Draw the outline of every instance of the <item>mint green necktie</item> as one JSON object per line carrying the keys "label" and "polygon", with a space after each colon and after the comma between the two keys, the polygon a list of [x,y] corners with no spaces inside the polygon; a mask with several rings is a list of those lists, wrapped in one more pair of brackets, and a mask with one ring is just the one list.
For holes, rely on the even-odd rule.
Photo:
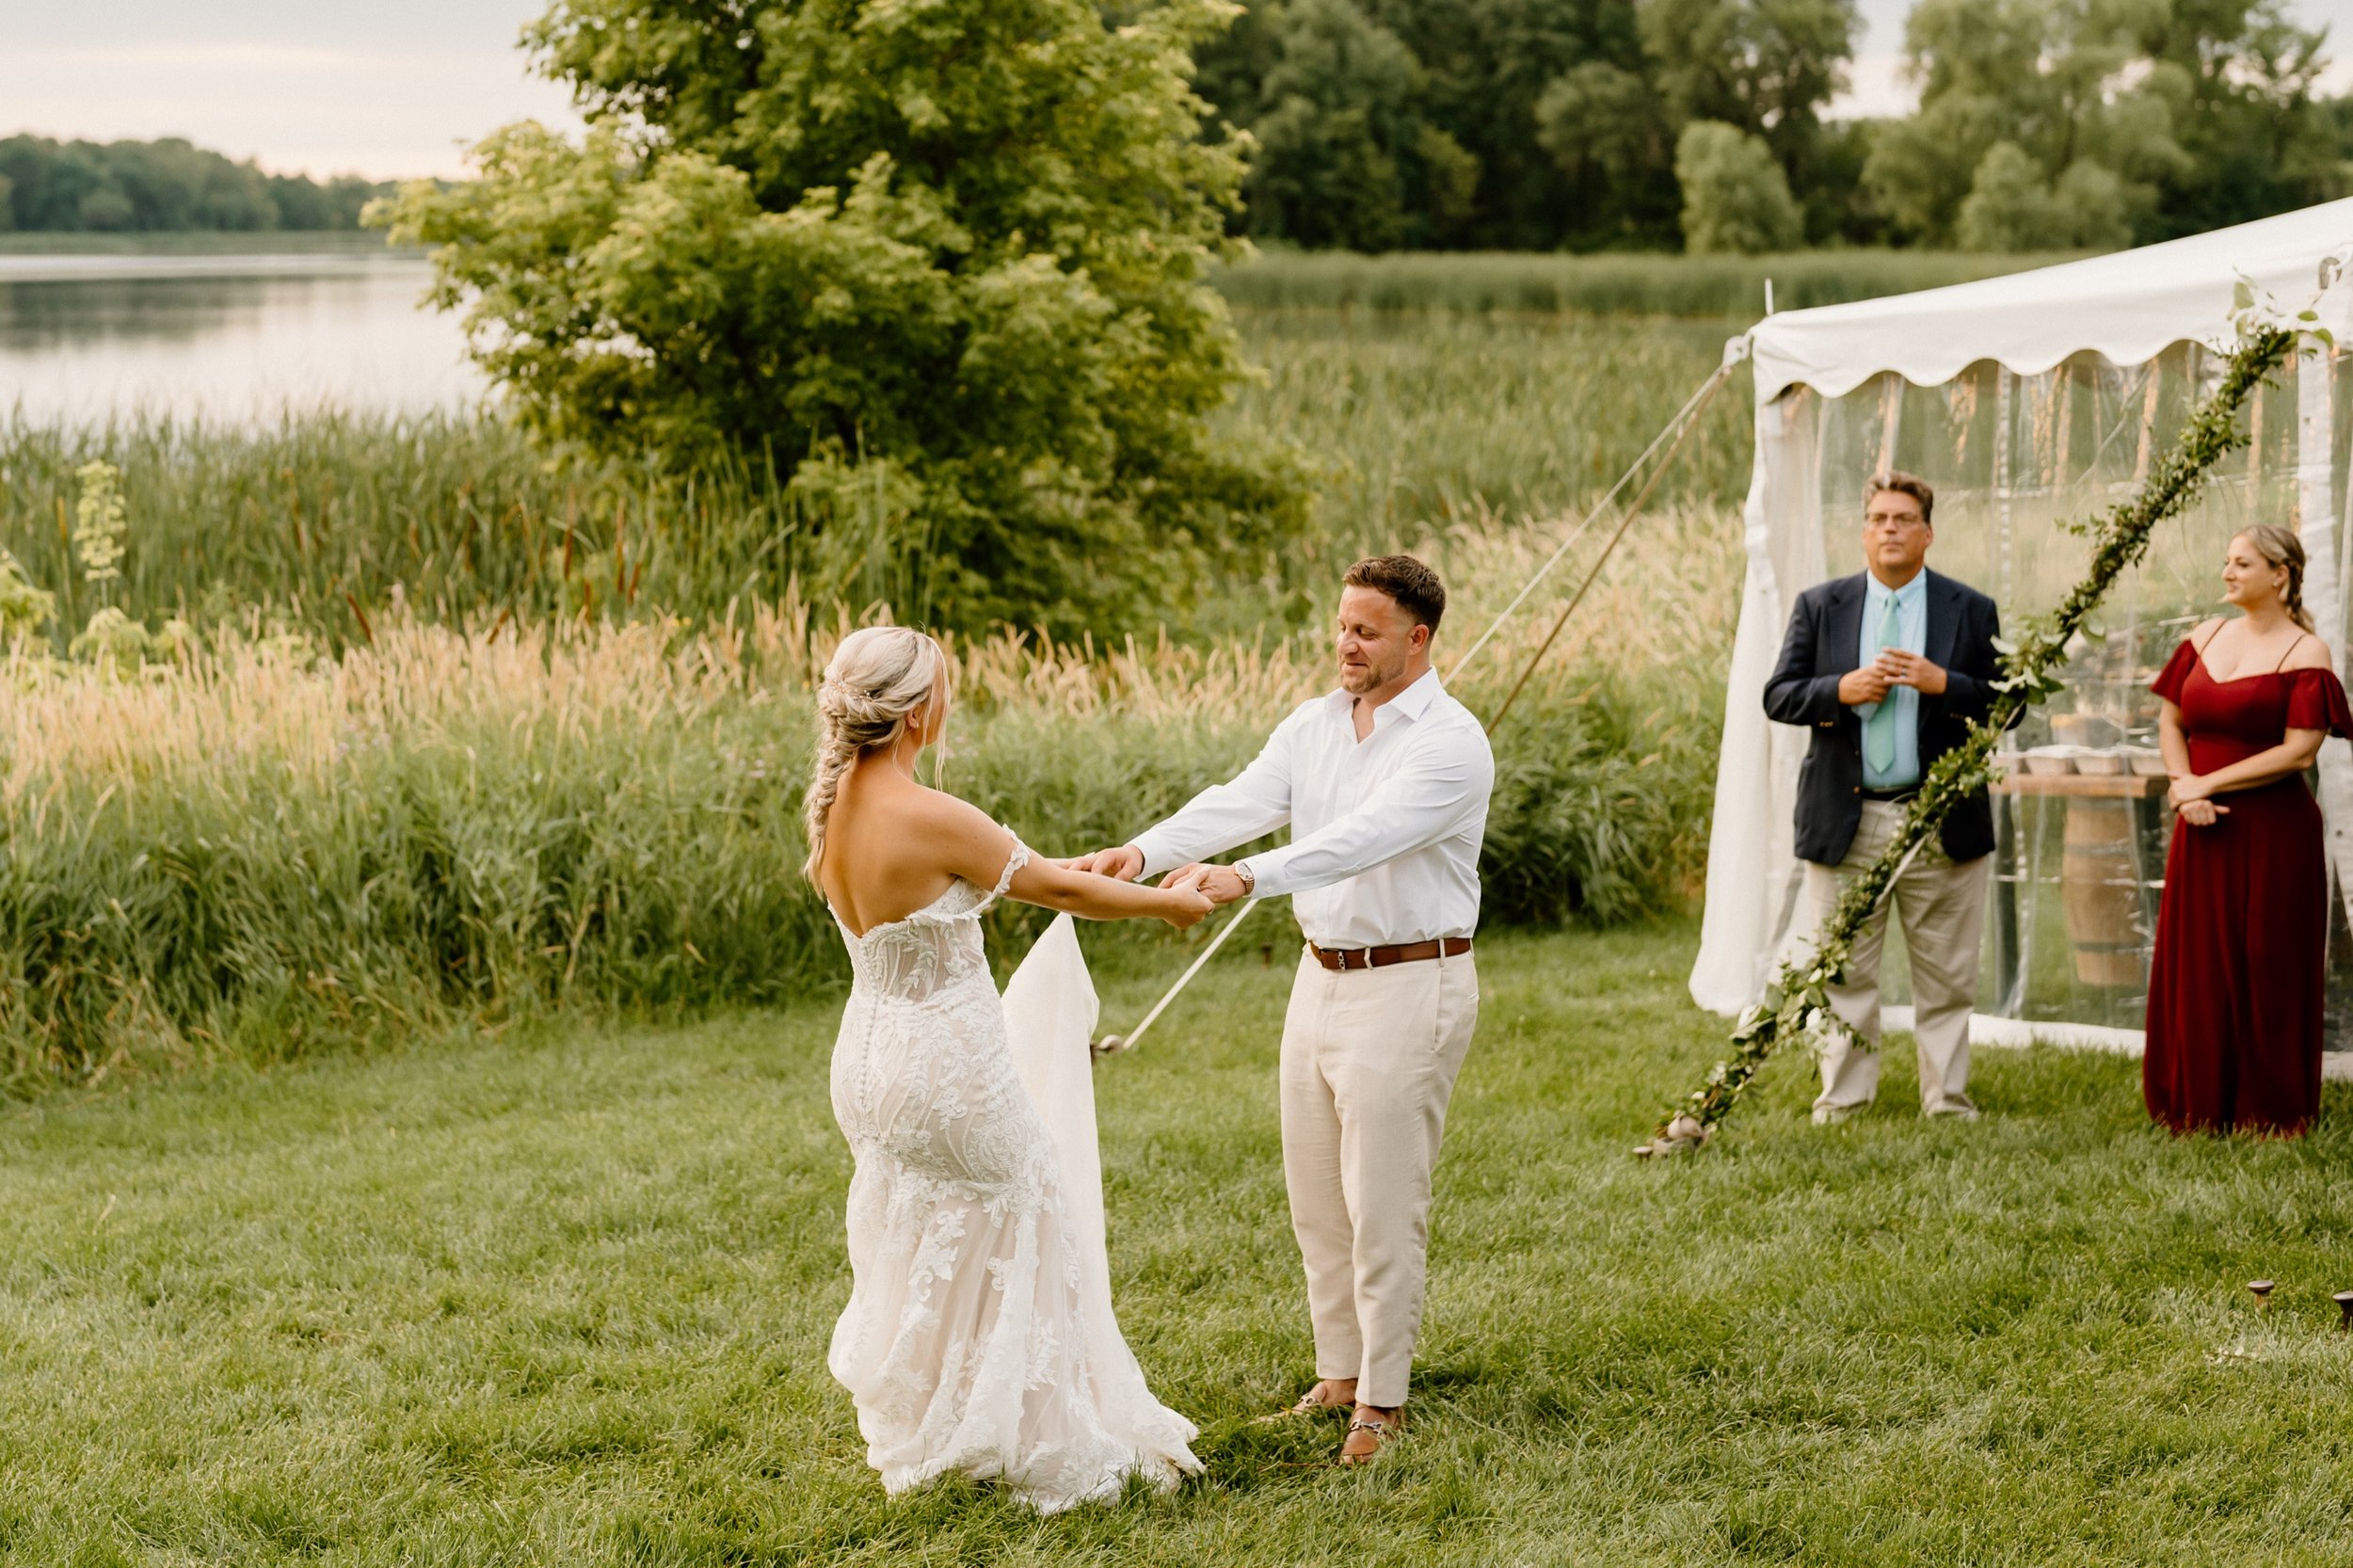
{"label": "mint green necktie", "polygon": [[[1864,725],[1865,758],[1870,769],[1884,777],[1896,762],[1897,743],[1896,705],[1892,692],[1879,702]],[[1874,653],[1895,647],[1899,637],[1898,606],[1895,595],[1884,597],[1882,616]]]}

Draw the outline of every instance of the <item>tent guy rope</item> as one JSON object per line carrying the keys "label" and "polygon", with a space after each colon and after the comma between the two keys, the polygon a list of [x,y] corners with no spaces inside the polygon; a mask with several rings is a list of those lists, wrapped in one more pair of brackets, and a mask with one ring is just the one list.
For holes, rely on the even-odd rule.
{"label": "tent guy rope", "polygon": [[[1677,412],[1444,676],[1449,683],[1460,677],[1520,607],[1663,447],[1665,452],[1548,633],[1521,672],[1507,697],[1484,728],[1492,735],[1626,533],[1714,394],[1748,357],[1750,339],[1745,334],[1728,341],[1722,361],[1686,400]],[[1254,896],[1246,901],[1128,1034],[1107,1034],[1092,1043],[1095,1059],[1133,1048],[1151,1026],[1203,968],[1261,901]]]}

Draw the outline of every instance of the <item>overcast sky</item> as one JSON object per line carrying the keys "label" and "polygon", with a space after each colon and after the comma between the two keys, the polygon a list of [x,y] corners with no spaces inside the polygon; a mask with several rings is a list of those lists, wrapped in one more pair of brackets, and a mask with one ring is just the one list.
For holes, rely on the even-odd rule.
{"label": "overcast sky", "polygon": [[[0,0],[0,131],[101,139],[179,136],[277,170],[389,178],[462,172],[461,147],[501,124],[526,117],[572,124],[566,93],[531,73],[514,43],[521,24],[545,9],[546,0]],[[1866,24],[1844,113],[1901,113],[1912,100],[1899,70],[1902,23],[1911,0],[1861,0]],[[2332,41],[2348,61],[2332,73],[2341,89],[2353,86],[2353,0],[2295,0],[2307,23],[2332,24]]]}

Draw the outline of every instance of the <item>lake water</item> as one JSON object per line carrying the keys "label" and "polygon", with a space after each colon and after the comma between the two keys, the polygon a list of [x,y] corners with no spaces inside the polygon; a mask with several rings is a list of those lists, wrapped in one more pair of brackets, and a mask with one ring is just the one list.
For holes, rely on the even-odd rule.
{"label": "lake water", "polygon": [[419,304],[430,273],[421,255],[349,248],[317,253],[67,255],[0,253],[0,414],[12,405],[30,421],[85,423],[139,410],[242,422],[275,418],[281,410],[328,405],[410,411],[478,399],[484,383],[465,360],[457,319]]}

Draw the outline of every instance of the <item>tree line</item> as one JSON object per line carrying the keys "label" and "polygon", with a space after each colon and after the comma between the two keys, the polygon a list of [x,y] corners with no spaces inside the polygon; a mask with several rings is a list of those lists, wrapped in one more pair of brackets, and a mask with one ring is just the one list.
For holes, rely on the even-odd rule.
{"label": "tree line", "polygon": [[1825,112],[1843,87],[1860,30],[1855,0],[1254,0],[1227,30],[1196,50],[1197,88],[1227,133],[1256,142],[1238,226],[1252,237],[1314,248],[1763,250],[1828,244],[1898,244],[1994,250],[2117,247],[2190,233],[2327,200],[2352,190],[2353,119],[2346,101],[2317,96],[2326,31],[2297,26],[2281,0],[1919,0],[1907,23],[1905,51],[1921,100],[1906,119],[1832,120]]}
{"label": "tree line", "polygon": [[0,231],[67,232],[310,231],[356,229],[364,203],[392,187],[350,175],[318,183],[305,176],[271,174],[178,138],[102,143],[20,135],[0,139]]}

